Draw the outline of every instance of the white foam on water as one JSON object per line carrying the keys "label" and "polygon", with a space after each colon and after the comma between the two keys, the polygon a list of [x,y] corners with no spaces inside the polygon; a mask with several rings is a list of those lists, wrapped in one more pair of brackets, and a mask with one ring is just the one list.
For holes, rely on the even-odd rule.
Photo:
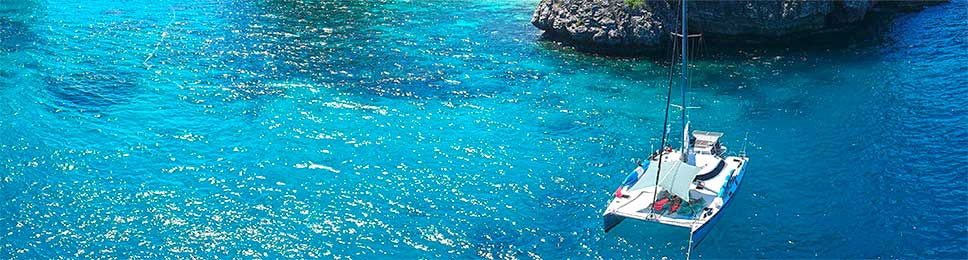
{"label": "white foam on water", "polygon": [[311,161],[306,162],[308,163],[303,163],[295,164],[294,166],[295,168],[304,169],[308,168],[309,169],[319,169],[329,171],[335,173],[340,173],[340,171],[329,166],[314,163]]}

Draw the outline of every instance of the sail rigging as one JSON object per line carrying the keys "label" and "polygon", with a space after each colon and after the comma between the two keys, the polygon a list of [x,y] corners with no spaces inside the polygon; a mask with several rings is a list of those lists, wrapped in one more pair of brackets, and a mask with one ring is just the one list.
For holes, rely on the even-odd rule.
{"label": "sail rigging", "polygon": [[[687,119],[687,107],[686,92],[688,85],[687,86],[688,52],[688,36],[689,36],[687,28],[688,21],[687,16],[687,6],[685,0],[680,1],[681,9],[680,23],[681,25],[681,35],[680,39],[681,45],[681,69],[680,88],[682,104],[681,105],[681,118],[683,129],[683,134],[684,136],[688,135],[688,130],[686,125]],[[681,148],[684,153],[688,149],[687,144],[688,140],[687,139],[682,141],[684,145]]]}
{"label": "sail rigging", "polygon": [[[670,60],[669,79],[666,98],[666,102],[661,142],[659,147],[663,150],[666,146],[669,126],[669,109],[671,106],[674,65],[676,61],[675,48],[675,43],[670,51]],[[660,180],[658,175],[656,175],[655,186],[652,200],[653,204],[657,201],[658,187]],[[661,170],[663,161],[660,157],[657,164],[657,171]],[[685,9],[684,1],[686,0],[681,0],[680,4]],[[670,35],[674,43],[675,38]],[[643,176],[639,175],[640,179]]]}

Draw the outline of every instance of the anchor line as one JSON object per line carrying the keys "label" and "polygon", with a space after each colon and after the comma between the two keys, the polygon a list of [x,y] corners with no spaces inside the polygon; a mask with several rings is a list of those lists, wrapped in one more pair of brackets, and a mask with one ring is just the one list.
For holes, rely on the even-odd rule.
{"label": "anchor line", "polygon": [[690,259],[691,255],[691,250],[693,246],[694,241],[693,238],[695,230],[694,227],[695,227],[695,223],[694,223],[690,225],[690,230],[689,241],[687,247],[686,258],[687,260]]}
{"label": "anchor line", "polygon": [[173,6],[169,6],[171,13],[171,18],[169,22],[166,26],[162,31],[161,37],[157,43],[156,43],[154,48],[150,54],[146,57],[143,63],[146,69],[150,69],[151,65],[147,62],[154,57],[160,46],[168,36],[169,34],[168,32],[174,23],[176,19],[176,14]]}

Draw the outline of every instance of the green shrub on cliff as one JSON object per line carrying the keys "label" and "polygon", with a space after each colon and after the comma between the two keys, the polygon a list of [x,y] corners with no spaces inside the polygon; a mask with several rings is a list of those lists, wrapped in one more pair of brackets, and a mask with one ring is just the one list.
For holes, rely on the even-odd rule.
{"label": "green shrub on cliff", "polygon": [[625,4],[633,8],[638,8],[644,5],[645,4],[645,0],[624,0]]}

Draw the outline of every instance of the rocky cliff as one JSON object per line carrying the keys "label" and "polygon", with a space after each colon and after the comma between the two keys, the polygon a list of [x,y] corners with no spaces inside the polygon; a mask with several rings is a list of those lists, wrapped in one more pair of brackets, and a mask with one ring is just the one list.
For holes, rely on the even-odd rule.
{"label": "rocky cliff", "polygon": [[[736,39],[743,38],[769,41],[782,38],[843,30],[862,20],[873,10],[914,10],[939,2],[935,0],[922,1],[835,0],[824,1],[808,0],[752,0],[748,1],[714,0],[688,2],[690,32],[701,32],[709,37],[724,39]],[[532,16],[532,24],[552,35],[600,48],[624,47],[653,48],[663,45],[669,38],[669,31],[678,31],[678,0],[541,0]]]}

